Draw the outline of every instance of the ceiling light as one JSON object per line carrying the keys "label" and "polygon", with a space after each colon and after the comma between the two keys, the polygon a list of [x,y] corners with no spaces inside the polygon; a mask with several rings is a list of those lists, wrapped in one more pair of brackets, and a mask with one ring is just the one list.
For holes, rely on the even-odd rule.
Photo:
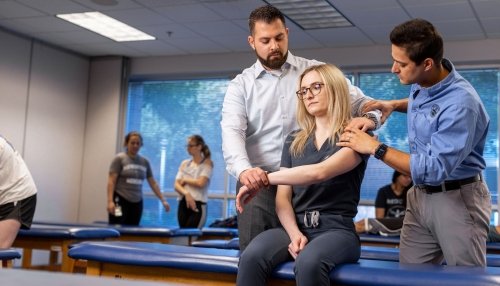
{"label": "ceiling light", "polygon": [[352,27],[353,25],[331,4],[325,0],[265,0],[263,1],[277,8],[288,18],[304,30],[311,29],[346,27]]}
{"label": "ceiling light", "polygon": [[87,12],[85,13],[59,14],[55,17],[65,20],[94,32],[118,42],[132,41],[155,40],[155,37],[149,35],[142,32],[115,19],[98,12]]}

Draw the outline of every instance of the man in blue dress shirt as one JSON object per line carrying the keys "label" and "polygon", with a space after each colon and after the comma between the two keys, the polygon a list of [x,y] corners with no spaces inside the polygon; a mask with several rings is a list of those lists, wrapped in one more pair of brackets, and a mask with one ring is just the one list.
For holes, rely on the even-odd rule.
{"label": "man in blue dress shirt", "polygon": [[480,174],[485,167],[483,152],[490,120],[476,91],[455,69],[451,62],[443,57],[443,40],[432,24],[422,19],[414,19],[395,27],[391,33],[393,66],[391,71],[398,76],[402,84],[412,84],[409,98],[400,100],[376,101],[366,104],[365,109],[376,108],[382,110],[384,119],[393,111],[408,112],[407,121],[410,154],[406,153],[387,146],[361,131],[351,128],[342,135],[340,146],[350,147],[359,152],[373,155],[398,171],[411,175],[415,184],[409,191],[407,197],[407,209],[401,234],[400,253],[400,263],[440,263],[445,259],[448,265],[465,265],[486,266],[486,244],[491,208],[490,193]]}

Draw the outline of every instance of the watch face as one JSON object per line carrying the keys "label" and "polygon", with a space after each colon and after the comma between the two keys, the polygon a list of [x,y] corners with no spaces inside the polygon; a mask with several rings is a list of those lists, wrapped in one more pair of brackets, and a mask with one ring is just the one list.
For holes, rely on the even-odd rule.
{"label": "watch face", "polygon": [[381,144],[377,149],[375,152],[374,158],[375,157],[377,159],[381,159],[386,152],[387,150],[387,146],[385,144]]}

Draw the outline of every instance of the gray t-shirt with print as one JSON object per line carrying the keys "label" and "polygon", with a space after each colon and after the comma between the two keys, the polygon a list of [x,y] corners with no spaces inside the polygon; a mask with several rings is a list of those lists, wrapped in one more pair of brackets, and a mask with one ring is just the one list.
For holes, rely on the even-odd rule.
{"label": "gray t-shirt with print", "polygon": [[133,202],[138,202],[142,200],[142,187],[144,180],[153,176],[149,161],[145,158],[138,155],[134,158],[129,157],[126,153],[122,152],[117,155],[112,162],[110,168],[110,173],[116,173],[118,175],[114,191],[128,201]]}

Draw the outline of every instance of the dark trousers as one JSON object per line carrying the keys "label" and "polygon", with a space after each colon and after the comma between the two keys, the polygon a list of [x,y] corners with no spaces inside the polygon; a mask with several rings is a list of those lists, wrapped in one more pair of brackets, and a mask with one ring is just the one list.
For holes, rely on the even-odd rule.
{"label": "dark trousers", "polygon": [[143,208],[143,199],[139,202],[135,203],[134,202],[130,202],[126,200],[115,192],[113,196],[113,200],[114,200],[116,204],[118,198],[118,203],[122,209],[122,216],[115,216],[108,213],[108,220],[109,224],[132,225],[139,225],[142,216]]}
{"label": "dark trousers", "polygon": [[[301,286],[306,285],[330,285],[329,274],[334,267],[341,263],[356,263],[360,256],[360,245],[359,238],[355,232],[352,220],[338,215],[320,215],[319,227],[315,228],[305,228],[302,222],[303,214],[297,217],[299,227],[309,241],[297,257],[294,270],[296,279],[296,284]],[[284,228],[275,228],[264,232],[255,237],[242,254],[240,258],[237,280],[237,286],[249,285],[266,285],[266,281],[276,266],[282,263],[293,259],[288,252],[288,246],[291,241]]]}
{"label": "dark trousers", "polygon": [[184,197],[179,201],[178,210],[178,223],[181,228],[199,228],[203,227],[206,221],[206,210],[207,212],[206,204],[200,201],[196,201],[196,205],[198,212],[192,210],[187,207],[185,197]]}
{"label": "dark trousers", "polygon": [[[275,210],[275,201],[277,186],[269,186],[268,188],[262,189],[260,191],[248,204],[244,205],[244,209],[243,213],[237,213],[239,241],[240,251],[244,250],[253,238],[260,234],[262,232],[269,229],[275,228],[281,226]],[[236,191],[238,194],[239,189],[242,185],[238,182],[236,187]]]}

